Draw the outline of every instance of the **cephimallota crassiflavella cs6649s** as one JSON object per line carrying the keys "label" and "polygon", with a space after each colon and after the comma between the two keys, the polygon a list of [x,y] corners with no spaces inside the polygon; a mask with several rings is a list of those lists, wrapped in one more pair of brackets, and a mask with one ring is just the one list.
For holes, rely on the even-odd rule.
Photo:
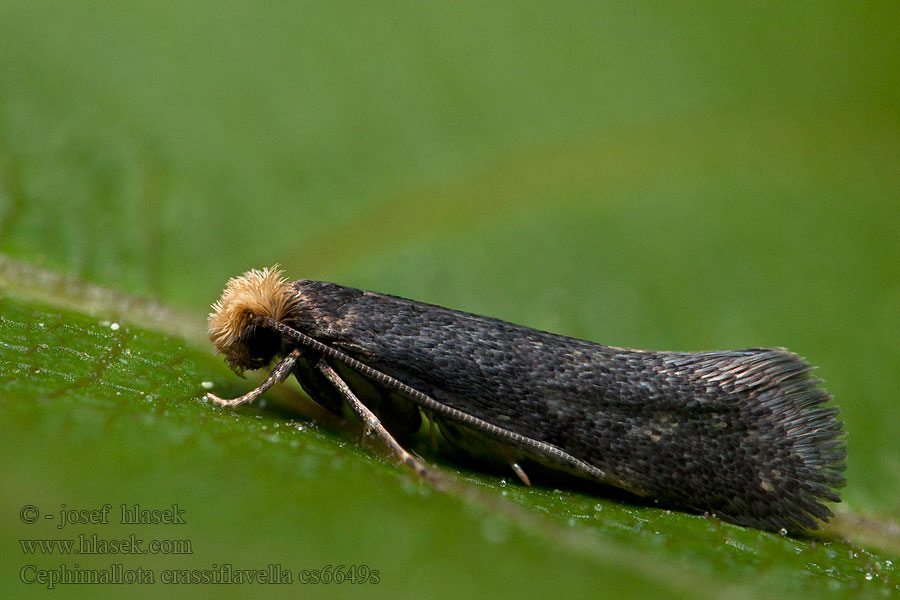
{"label": "cephimallota crassiflavella cs6649s", "polygon": [[803,531],[833,516],[825,501],[838,502],[846,451],[837,408],[821,406],[831,399],[804,360],[780,347],[708,352],[657,352],[611,347],[398,297],[310,280],[288,281],[277,268],[250,271],[230,281],[209,317],[210,340],[236,373],[268,366],[278,356],[280,360],[260,387],[232,401],[208,395],[216,404],[233,408],[251,401],[293,373],[312,400],[337,413],[344,403],[408,465],[425,474],[425,465],[405,449],[426,417],[456,451],[473,459],[508,465],[527,485],[529,469],[558,472],[617,487],[668,506],[711,512],[733,523],[765,529]]}

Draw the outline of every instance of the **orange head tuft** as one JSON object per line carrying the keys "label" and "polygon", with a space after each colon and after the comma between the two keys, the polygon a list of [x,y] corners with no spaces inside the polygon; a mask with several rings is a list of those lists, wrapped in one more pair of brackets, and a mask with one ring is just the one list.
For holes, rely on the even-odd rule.
{"label": "orange head tuft", "polygon": [[[209,315],[209,336],[217,353],[223,353],[231,368],[238,374],[247,369],[255,369],[266,365],[280,348],[280,335],[265,329],[262,336],[256,335],[261,328],[254,324],[254,317],[270,317],[278,322],[284,320],[297,306],[298,298],[291,284],[277,265],[270,268],[254,269],[229,280],[220,299],[211,306],[213,311]],[[263,338],[263,345],[268,351],[259,353],[259,338]],[[273,342],[277,347],[272,353]]]}

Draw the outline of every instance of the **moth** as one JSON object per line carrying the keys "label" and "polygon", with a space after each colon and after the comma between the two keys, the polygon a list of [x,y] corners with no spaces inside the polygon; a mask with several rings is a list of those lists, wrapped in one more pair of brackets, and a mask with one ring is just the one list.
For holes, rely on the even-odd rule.
{"label": "moth", "polygon": [[236,407],[249,402],[293,374],[312,400],[339,414],[343,403],[405,463],[424,474],[424,463],[406,449],[426,418],[459,455],[510,468],[527,485],[530,471],[564,474],[615,487],[666,506],[713,513],[730,522],[762,529],[798,531],[814,528],[834,515],[825,503],[840,501],[846,449],[837,407],[822,406],[831,399],[804,360],[780,347],[706,352],[655,352],[607,346],[421,302],[320,281],[290,281],[276,268],[250,271],[230,280],[209,317],[210,340],[236,373],[262,368],[279,359],[265,381],[257,388],[231,401],[208,395],[219,406]]}

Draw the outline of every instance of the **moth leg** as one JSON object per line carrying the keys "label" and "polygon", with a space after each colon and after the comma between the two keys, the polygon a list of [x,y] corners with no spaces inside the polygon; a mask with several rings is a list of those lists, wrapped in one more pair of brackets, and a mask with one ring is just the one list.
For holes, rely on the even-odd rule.
{"label": "moth leg", "polygon": [[217,405],[226,408],[236,408],[244,404],[252,402],[274,385],[283,382],[291,372],[301,355],[300,351],[295,349],[289,353],[277,364],[263,383],[253,390],[237,398],[231,399],[223,399],[211,393],[207,393],[205,397]]}
{"label": "moth leg", "polygon": [[530,479],[522,468],[518,463],[513,462],[509,464],[515,473],[523,483],[527,486],[531,486]]}
{"label": "moth leg", "polygon": [[322,357],[315,366],[331,382],[344,398],[351,409],[364,424],[367,430],[375,432],[390,448],[400,461],[410,467],[423,477],[427,474],[427,470],[423,462],[408,452],[401,446],[381,423],[374,413],[370,410],[359,400],[333,368]]}

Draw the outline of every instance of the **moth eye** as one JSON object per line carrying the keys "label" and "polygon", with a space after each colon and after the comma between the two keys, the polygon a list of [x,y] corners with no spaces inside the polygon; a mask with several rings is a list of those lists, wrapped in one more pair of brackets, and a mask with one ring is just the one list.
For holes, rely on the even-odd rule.
{"label": "moth eye", "polygon": [[247,342],[248,354],[251,359],[255,361],[262,361],[266,363],[280,351],[281,347],[281,335],[277,332],[267,328],[261,327],[252,327],[247,335]]}

